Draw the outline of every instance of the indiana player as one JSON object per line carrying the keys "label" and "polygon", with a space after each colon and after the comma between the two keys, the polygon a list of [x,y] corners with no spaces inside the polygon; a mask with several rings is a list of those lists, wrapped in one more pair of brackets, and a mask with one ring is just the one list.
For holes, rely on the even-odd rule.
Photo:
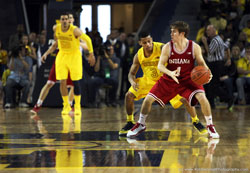
{"label": "indiana player", "polygon": [[[134,114],[133,116],[134,108],[134,101],[139,100],[146,97],[150,90],[163,74],[157,68],[158,63],[162,48],[164,44],[157,42],[153,42],[153,40],[149,33],[145,32],[141,32],[139,35],[139,43],[142,47],[138,51],[134,58],[128,77],[131,84],[131,86],[126,94],[125,99],[125,104],[127,115],[127,124],[119,131],[119,135],[126,135],[128,131],[134,126]],[[183,102],[192,118],[192,122],[195,128],[202,134],[208,133],[206,129],[199,120],[196,114],[195,108],[190,106],[178,93],[170,102],[173,108],[177,108],[181,106]],[[140,66],[143,72],[143,76],[139,78],[135,77]]]}
{"label": "indiana player", "polygon": [[[159,70],[164,73],[164,74],[157,82],[143,101],[139,120],[131,130],[127,133],[127,137],[131,137],[136,136],[142,132],[146,129],[145,122],[146,118],[151,110],[152,103],[156,101],[159,105],[163,106],[178,94],[185,98],[191,106],[194,106],[198,101],[201,106],[201,110],[205,117],[207,125],[207,129],[210,137],[215,138],[219,138],[219,135],[216,131],[212,121],[212,117],[211,108],[209,103],[206,97],[203,86],[199,86],[193,83],[190,77],[191,72],[194,67],[195,59],[197,64],[208,68],[202,56],[200,46],[192,41],[187,39],[187,37],[189,30],[189,25],[182,21],[175,21],[171,26],[171,41],[169,42],[163,47],[158,66]],[[180,67],[181,69],[179,74],[177,68]],[[164,65],[167,63],[167,66]]]}

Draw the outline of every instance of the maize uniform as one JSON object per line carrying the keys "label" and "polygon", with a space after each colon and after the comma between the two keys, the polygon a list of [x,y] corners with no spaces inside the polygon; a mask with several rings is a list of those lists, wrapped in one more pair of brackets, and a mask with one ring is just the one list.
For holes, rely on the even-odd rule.
{"label": "maize uniform", "polygon": [[[149,92],[151,89],[160,78],[162,75],[162,73],[157,68],[161,53],[161,47],[163,44],[164,43],[154,42],[153,43],[153,51],[150,57],[145,57],[144,54],[143,48],[140,48],[137,53],[138,59],[141,66],[141,68],[143,72],[143,77],[137,78],[136,81],[139,85],[139,88],[136,92],[132,86],[129,88],[129,92],[133,93],[135,96],[136,97],[135,100],[139,100],[146,97],[146,96]],[[178,94],[177,96],[173,98],[170,102],[173,107],[176,108],[180,107],[182,104],[182,102],[180,102],[180,98],[181,98]]]}
{"label": "maize uniform", "polygon": [[69,72],[72,80],[73,81],[80,80],[82,77],[82,57],[80,49],[80,39],[75,37],[74,34],[74,29],[77,27],[71,24],[69,28],[66,32],[62,32],[61,28],[61,24],[57,24],[56,27],[56,32],[55,32],[58,42],[59,53],[57,54],[56,61],[56,79],[59,80],[63,80],[68,78],[68,74]]}

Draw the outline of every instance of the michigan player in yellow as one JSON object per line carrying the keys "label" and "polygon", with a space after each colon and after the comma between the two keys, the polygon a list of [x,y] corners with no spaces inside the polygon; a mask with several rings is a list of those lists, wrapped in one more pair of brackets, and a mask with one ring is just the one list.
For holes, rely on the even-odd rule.
{"label": "michigan player in yellow", "polygon": [[[127,134],[128,130],[129,130],[135,125],[134,120],[134,101],[139,100],[145,97],[154,85],[160,78],[162,74],[157,67],[161,53],[161,50],[164,44],[157,42],[153,42],[153,40],[149,33],[145,32],[141,32],[138,36],[139,36],[139,45],[142,47],[138,51],[136,55],[134,56],[133,63],[130,69],[128,76],[129,81],[131,86],[125,96],[125,104],[127,115],[127,124],[119,131],[119,135],[123,136]],[[183,103],[191,116],[193,125],[199,132],[203,134],[207,133],[206,128],[202,125],[197,116],[195,109],[191,107],[187,101],[179,95],[176,95],[170,102],[173,108],[178,109]],[[143,76],[139,78],[136,78],[136,75],[140,66],[143,72]]]}
{"label": "michigan player in yellow", "polygon": [[75,111],[75,114],[81,114],[81,107],[80,103],[81,99],[81,92],[80,81],[82,78],[82,57],[80,49],[80,40],[83,40],[86,44],[88,48],[89,52],[89,57],[94,57],[92,43],[90,37],[85,34],[76,26],[73,25],[68,22],[69,18],[68,14],[65,13],[60,16],[60,23],[54,26],[53,29],[54,33],[54,37],[60,51],[57,55],[56,60],[56,76],[57,80],[60,80],[60,91],[62,96],[63,102],[63,107],[62,114],[68,114],[71,109],[68,99],[68,92],[66,82],[69,73],[74,85],[74,95],[75,103],[74,107]]}

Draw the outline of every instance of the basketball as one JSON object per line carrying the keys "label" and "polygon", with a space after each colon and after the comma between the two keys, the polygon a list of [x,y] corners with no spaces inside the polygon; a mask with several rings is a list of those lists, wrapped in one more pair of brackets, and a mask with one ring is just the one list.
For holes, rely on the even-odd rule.
{"label": "basketball", "polygon": [[209,71],[206,67],[202,66],[196,66],[196,68],[195,66],[191,72],[191,80],[198,85],[202,85],[206,84],[209,80],[210,76],[210,69]]}

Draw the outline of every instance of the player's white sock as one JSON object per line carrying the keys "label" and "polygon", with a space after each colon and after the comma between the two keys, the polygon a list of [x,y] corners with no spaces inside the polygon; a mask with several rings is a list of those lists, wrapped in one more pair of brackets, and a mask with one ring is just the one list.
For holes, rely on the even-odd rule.
{"label": "player's white sock", "polygon": [[39,99],[38,98],[37,105],[40,106],[41,106],[43,102],[43,100]]}
{"label": "player's white sock", "polygon": [[148,115],[143,115],[141,112],[140,115],[138,122],[141,124],[145,125],[145,121]]}
{"label": "player's white sock", "polygon": [[69,101],[70,106],[72,107],[73,101]]}
{"label": "player's white sock", "polygon": [[210,116],[205,116],[207,126],[208,125],[209,125],[213,124],[212,119],[212,115],[208,115]]}

